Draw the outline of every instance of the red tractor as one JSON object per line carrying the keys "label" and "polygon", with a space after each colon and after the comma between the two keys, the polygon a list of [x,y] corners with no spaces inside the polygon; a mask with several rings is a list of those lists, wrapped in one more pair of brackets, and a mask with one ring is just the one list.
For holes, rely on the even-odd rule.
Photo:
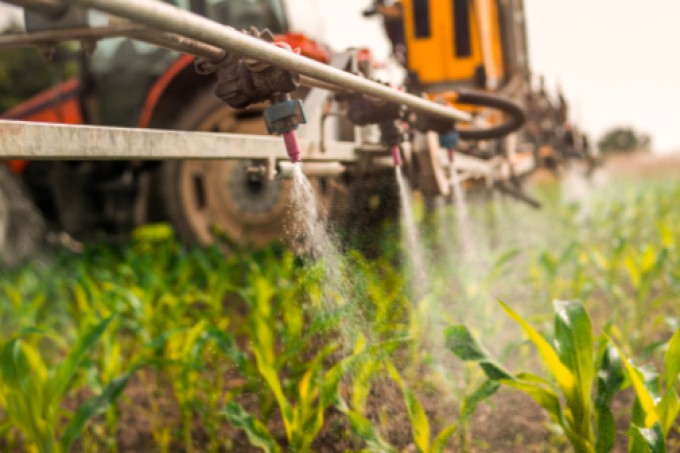
{"label": "red tractor", "polygon": [[[212,242],[215,224],[230,239],[263,243],[279,237],[287,195],[287,182],[256,177],[242,170],[248,161],[216,161],[183,160],[172,161],[8,161],[9,167],[17,174],[48,223],[78,240],[88,239],[93,233],[124,234],[135,226],[151,221],[170,221],[182,239],[189,242]],[[198,74],[194,68],[194,57],[126,38],[110,38],[99,42],[93,56],[80,58],[80,77],[65,81],[3,113],[1,118],[31,121],[133,127],[266,134],[261,116],[262,109],[256,107],[237,111],[222,103],[213,93],[214,78]],[[174,4],[239,29],[253,27],[272,30],[278,40],[300,50],[302,55],[323,62],[330,61],[330,53],[325,47],[290,26],[288,6],[281,0],[177,0]],[[298,8],[305,2],[294,2]]]}

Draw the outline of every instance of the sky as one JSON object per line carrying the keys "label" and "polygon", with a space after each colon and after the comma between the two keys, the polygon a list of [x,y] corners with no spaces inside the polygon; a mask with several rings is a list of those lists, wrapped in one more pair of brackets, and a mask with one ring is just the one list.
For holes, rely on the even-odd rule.
{"label": "sky", "polygon": [[[662,153],[680,150],[680,0],[525,0],[531,65],[535,74],[545,74],[548,86],[554,88],[559,82],[572,106],[572,118],[597,141],[610,127],[631,126],[652,136],[654,150]],[[381,33],[379,20],[362,20],[360,11],[372,2],[368,0],[319,0],[324,6],[323,31],[327,39],[338,48],[348,45],[364,45],[368,42],[375,48],[377,55],[387,56],[388,48]]]}

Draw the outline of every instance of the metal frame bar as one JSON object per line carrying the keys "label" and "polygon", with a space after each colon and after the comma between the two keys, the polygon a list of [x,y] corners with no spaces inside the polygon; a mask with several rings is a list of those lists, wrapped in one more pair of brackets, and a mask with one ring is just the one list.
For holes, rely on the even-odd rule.
{"label": "metal frame bar", "polygon": [[[57,160],[132,160],[203,159],[278,160],[285,161],[289,160],[280,137],[250,135],[151,129],[121,128],[0,120],[0,159]],[[351,162],[356,160],[354,142],[326,142],[326,152],[321,151],[318,141],[300,139],[299,143],[303,159],[312,162]]]}

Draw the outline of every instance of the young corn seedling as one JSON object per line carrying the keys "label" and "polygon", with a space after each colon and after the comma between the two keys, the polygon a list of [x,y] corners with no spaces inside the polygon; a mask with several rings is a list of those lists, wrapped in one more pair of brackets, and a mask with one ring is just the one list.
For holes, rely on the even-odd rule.
{"label": "young corn seedling", "polygon": [[453,423],[449,424],[442,429],[436,437],[432,440],[431,427],[428,418],[422,406],[413,392],[408,386],[392,363],[388,362],[386,364],[388,373],[391,377],[399,386],[403,394],[407,411],[411,424],[412,433],[417,452],[420,453],[442,453],[450,439],[457,429],[457,424]]}
{"label": "young corn seedling", "polygon": [[[102,393],[85,401],[73,414],[65,414],[62,404],[73,384],[75,376],[81,364],[89,354],[111,321],[110,317],[84,332],[60,363],[52,368],[48,367],[38,348],[26,340],[26,335],[17,337],[7,342],[0,352],[0,405],[10,420],[41,453],[53,453],[68,452],[72,444],[81,434],[88,420],[106,410],[122,392],[135,369],[110,381]],[[59,420],[66,415],[68,422],[61,430]]]}
{"label": "young corn seedling", "polygon": [[[298,382],[294,394],[290,396],[285,395],[281,380],[271,364],[264,361],[261,353],[256,353],[258,368],[269,388],[273,393],[280,411],[284,426],[288,450],[302,453],[309,452],[312,444],[323,426],[325,411],[336,402],[341,378],[352,369],[358,357],[353,355],[346,358],[324,371],[324,362],[335,349],[335,345],[331,344],[322,349],[308,365],[307,370]],[[238,403],[232,400],[223,413],[234,426],[244,430],[252,443],[268,452],[281,451],[275,438],[267,429],[263,423],[246,413]]]}
{"label": "young corn seedling", "polygon": [[680,411],[680,399],[676,390],[677,380],[680,373],[680,328],[674,334],[669,342],[665,357],[665,372],[663,383],[659,379],[658,374],[652,370],[639,368],[632,364],[631,361],[622,356],[626,373],[635,390],[637,398],[633,411],[631,428],[630,432],[631,440],[629,446],[629,453],[665,453],[666,449],[665,439],[668,435]]}
{"label": "young corn seedling", "polygon": [[[499,364],[472,336],[465,326],[451,326],[446,333],[449,347],[461,360],[477,362],[490,380],[496,381],[526,393],[545,409],[559,425],[576,451],[580,453],[602,453],[611,450],[615,433],[609,406],[614,394],[620,389],[622,381],[616,355],[612,355],[609,349],[601,350],[602,358],[598,360],[590,320],[581,303],[557,301],[555,305],[555,345],[549,342],[522,318],[505,304],[501,303],[504,309],[522,328],[527,336],[537,348],[543,363],[550,372],[552,381],[531,373],[512,374]],[[598,379],[597,397],[593,403],[592,388],[597,375]]]}

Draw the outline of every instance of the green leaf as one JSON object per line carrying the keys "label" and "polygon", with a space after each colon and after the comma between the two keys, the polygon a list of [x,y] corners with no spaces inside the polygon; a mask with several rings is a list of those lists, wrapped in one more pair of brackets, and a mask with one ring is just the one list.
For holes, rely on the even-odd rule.
{"label": "green leaf", "polygon": [[376,453],[399,453],[396,449],[387,443],[380,435],[380,434],[371,421],[366,418],[357,412],[351,411],[345,407],[340,409],[347,417],[353,432],[360,438],[365,441],[371,452]]}
{"label": "green leaf", "polygon": [[503,382],[507,385],[518,390],[522,391],[528,395],[533,399],[551,415],[560,425],[564,425],[564,418],[559,398],[557,394],[552,389],[542,386],[535,381],[531,381],[527,379],[518,379]]}
{"label": "green leaf", "polygon": [[22,341],[19,339],[14,339],[6,343],[2,350],[0,357],[0,369],[2,376],[3,383],[14,388],[20,389],[25,378],[31,375],[31,370],[26,356],[22,347]]}
{"label": "green leaf", "polygon": [[659,423],[659,418],[657,413],[653,394],[650,391],[645,384],[643,373],[630,363],[621,352],[621,350],[613,343],[620,355],[628,376],[635,390],[642,415],[643,428],[650,428],[654,426],[654,424]]}
{"label": "green leaf", "polygon": [[575,427],[583,437],[591,438],[590,404],[591,400],[591,389],[595,374],[593,338],[591,322],[581,303],[573,301],[555,301],[555,340],[560,361],[567,367],[573,376],[575,386],[567,391],[563,389],[569,407],[574,418]]}
{"label": "green leaf", "polygon": [[665,357],[665,366],[666,370],[665,377],[665,381],[666,389],[668,390],[673,388],[680,372],[680,329],[676,330],[668,344],[668,348]]}
{"label": "green leaf", "polygon": [[500,382],[489,379],[480,385],[474,392],[469,395],[465,396],[461,407],[459,419],[461,423],[465,423],[474,413],[478,404],[484,400],[495,394],[500,387]]}
{"label": "green leaf", "polygon": [[457,429],[458,425],[457,423],[453,423],[444,427],[436,437],[433,441],[430,449],[430,453],[443,453],[450,439]]}
{"label": "green leaf", "polygon": [[680,412],[680,401],[677,393],[674,388],[670,388],[665,393],[660,402],[658,403],[656,408],[659,415],[660,423],[662,427],[663,434],[667,436],[674,424],[677,417]]}
{"label": "green leaf", "polygon": [[551,389],[539,383],[543,381],[540,377],[525,373],[514,380],[510,381],[504,381],[503,383],[513,388],[523,391],[533,399],[553,417],[562,428],[574,447],[579,453],[584,452],[594,452],[594,449],[589,439],[585,438],[575,431],[572,428],[566,421],[558,395]]}
{"label": "green leaf", "polygon": [[63,362],[61,362],[50,382],[48,384],[46,391],[46,397],[49,406],[59,404],[70,384],[72,379],[81,363],[89,352],[96,344],[106,329],[113,319],[113,317],[109,317],[93,327],[78,339],[76,344],[69,351]]}
{"label": "green leaf", "polygon": [[260,448],[266,453],[277,453],[281,452],[281,448],[276,442],[274,438],[265,426],[265,425],[244,410],[241,405],[234,401],[230,401],[227,405],[222,413],[229,421],[233,426],[244,431],[252,445]]}
{"label": "green leaf", "polygon": [[78,409],[66,427],[60,439],[60,443],[64,452],[69,451],[74,441],[79,438],[86,423],[92,418],[104,412],[113,404],[123,391],[127,385],[128,381],[137,370],[136,369],[110,381],[102,393],[85,401]]}
{"label": "green leaf", "polygon": [[529,338],[537,348],[544,363],[548,368],[564,394],[568,394],[572,392],[575,385],[575,379],[573,374],[562,362],[557,353],[549,343],[531,326],[520,316],[509,307],[508,305],[501,301],[500,304],[509,316],[521,326]]}
{"label": "green leaf", "polygon": [[[637,437],[641,444],[646,446],[649,453],[666,453],[666,447],[661,427],[657,422],[650,428],[645,428],[633,425],[632,430],[633,436]],[[630,450],[633,453],[644,453],[641,452]]]}
{"label": "green leaf", "polygon": [[396,369],[389,361],[386,365],[391,377],[400,387],[404,396],[407,411],[411,423],[411,427],[415,444],[420,452],[428,452],[430,443],[430,425],[424,410],[415,396],[405,383]]}
{"label": "green leaf", "polygon": [[467,327],[462,325],[456,325],[448,327],[445,331],[446,344],[457,357],[464,361],[468,361],[477,362],[490,380],[512,379],[512,375],[503,366],[490,356],[488,352],[472,335]]}
{"label": "green leaf", "polygon": [[614,417],[610,407],[614,396],[621,388],[625,380],[620,356],[617,350],[606,342],[602,350],[602,357],[597,378],[595,401],[596,449],[597,453],[607,453],[615,447],[616,429]]}
{"label": "green leaf", "polygon": [[328,407],[336,401],[339,386],[343,376],[344,376],[353,369],[364,355],[364,351],[358,351],[352,355],[343,359],[326,372],[323,381],[321,393],[321,405],[324,409]]}

